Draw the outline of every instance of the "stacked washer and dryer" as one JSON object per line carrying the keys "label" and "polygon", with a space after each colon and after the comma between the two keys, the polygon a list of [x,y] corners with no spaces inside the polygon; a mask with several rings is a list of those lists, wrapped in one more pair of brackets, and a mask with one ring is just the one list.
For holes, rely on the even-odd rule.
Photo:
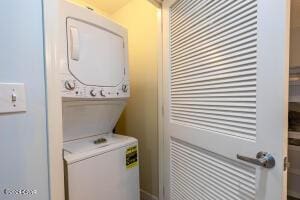
{"label": "stacked washer and dryer", "polygon": [[62,42],[61,46],[63,55],[60,59],[61,83],[61,89],[63,109],[63,134],[64,148],[66,200],[139,200],[139,194],[138,144],[136,139],[129,137],[113,134],[113,130],[123,110],[130,95],[130,89],[128,73],[128,51],[127,30],[119,25],[87,8],[79,6],[64,0],[61,3],[61,12],[62,18],[60,26],[60,34]]}

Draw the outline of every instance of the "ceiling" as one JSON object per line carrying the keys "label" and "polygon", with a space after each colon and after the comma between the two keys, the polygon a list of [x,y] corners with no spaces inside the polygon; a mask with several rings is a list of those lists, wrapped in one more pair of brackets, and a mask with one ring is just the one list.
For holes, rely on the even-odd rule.
{"label": "ceiling", "polygon": [[111,14],[115,12],[116,11],[121,8],[129,2],[131,0],[84,0],[86,3],[92,6],[109,14]]}

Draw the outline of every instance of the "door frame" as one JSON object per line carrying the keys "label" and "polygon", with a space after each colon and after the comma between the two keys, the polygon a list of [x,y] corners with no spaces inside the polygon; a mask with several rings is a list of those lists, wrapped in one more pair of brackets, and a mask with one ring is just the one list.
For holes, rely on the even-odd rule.
{"label": "door frame", "polygon": [[157,98],[158,104],[157,112],[158,118],[157,116],[158,130],[158,162],[158,170],[159,190],[158,199],[160,200],[164,200],[164,145],[164,115],[163,117],[164,111],[164,95],[163,87],[164,89],[163,74],[163,26],[162,5],[160,7],[160,12],[158,18],[157,17],[158,23],[158,27],[159,34],[158,43],[158,47],[160,47],[158,51],[158,70],[157,74],[158,82],[158,86],[157,90],[158,94],[158,100]]}
{"label": "door frame", "polygon": [[44,34],[44,51],[46,74],[45,72],[46,80],[47,106],[47,119],[48,141],[48,159],[49,157],[48,165],[49,171],[48,169],[49,182],[50,200],[65,200],[64,187],[64,169],[62,153],[63,147],[62,117],[62,104],[60,92],[59,76],[58,61],[57,50],[58,46],[57,42],[58,30],[57,25],[59,21],[60,12],[59,8],[60,0],[43,0]]}

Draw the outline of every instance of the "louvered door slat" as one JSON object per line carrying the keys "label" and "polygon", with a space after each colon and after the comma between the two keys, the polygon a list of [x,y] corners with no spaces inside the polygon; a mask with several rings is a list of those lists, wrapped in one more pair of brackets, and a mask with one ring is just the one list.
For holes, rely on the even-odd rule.
{"label": "louvered door slat", "polygon": [[[232,5],[237,3],[234,3],[234,0],[220,0],[218,1],[213,2],[215,3],[206,4],[206,6],[198,9],[197,12],[192,13],[191,18],[190,20],[186,20],[185,19],[183,23],[176,24],[176,21],[173,21],[173,18],[171,14],[171,17],[172,23],[170,27],[175,37],[185,31],[196,25],[203,24],[204,24],[213,18],[213,19],[217,19],[216,16],[222,12],[220,11],[227,12],[226,9],[228,7],[232,7]],[[202,10],[199,13],[198,10]],[[190,23],[185,23],[188,21]],[[191,12],[190,10],[187,12]]]}
{"label": "louvered door slat", "polygon": [[207,6],[209,6],[210,2],[211,3],[213,2],[210,0],[204,0],[200,2],[200,3],[194,0],[193,1],[193,2],[186,4],[185,3],[186,7],[183,10],[187,11],[185,10],[189,9],[189,13],[188,11],[185,15],[182,15],[182,13],[177,13],[175,16],[175,13],[172,17],[173,22],[175,22],[170,26],[173,27],[177,24],[184,21],[188,21],[191,20],[191,16],[193,16],[197,10],[202,9]]}
{"label": "louvered door slat", "polygon": [[[224,116],[231,116],[238,117],[251,118],[255,117],[255,113],[249,114],[250,113],[241,112],[226,111],[228,112],[220,111],[218,111],[222,109],[217,108],[219,109],[215,110],[211,110],[203,109],[201,112],[201,113],[206,114],[212,114]],[[193,110],[195,109],[182,108],[178,108],[178,107],[173,109],[174,112],[185,112],[198,113],[200,112]]]}
{"label": "louvered door slat", "polygon": [[[177,9],[171,9],[170,21],[171,83],[171,119],[176,123],[183,123],[189,126],[197,127],[213,131],[222,134],[253,140],[255,140],[256,130],[256,95],[257,39],[257,4],[256,0],[237,1],[200,1],[196,5],[194,1],[181,0],[177,2]],[[208,111],[203,106],[214,107],[214,110]],[[233,114],[229,112],[235,109],[240,111]],[[251,115],[245,110],[252,110]],[[225,107],[228,112],[223,112]]]}
{"label": "louvered door slat", "polygon": [[[199,2],[196,0],[192,0],[188,3],[184,2],[186,1],[181,1],[175,4],[173,8],[174,10],[175,12],[176,10],[177,16],[182,16],[182,14],[188,10],[195,5],[197,5]],[[176,15],[172,16],[174,17],[174,21],[176,16]]]}
{"label": "louvered door slat", "polygon": [[[257,15],[255,14],[256,10],[255,9],[255,5],[246,5],[248,6],[238,8],[236,13],[234,12],[230,13],[227,15],[222,15],[218,16],[218,18],[209,23],[199,24],[198,24],[190,29],[188,29],[180,35],[174,35],[174,40],[170,42],[173,46],[175,42],[178,45],[188,41],[186,40],[190,40],[193,38],[197,39],[200,37],[208,36],[211,37],[216,36],[221,33],[232,28],[242,26],[242,24],[249,21],[249,20],[253,20],[255,23]],[[194,35],[196,31],[202,35]],[[215,33],[213,33],[217,30],[221,30],[222,31],[218,31]],[[189,21],[184,23],[189,24]]]}
{"label": "louvered door slat", "polygon": [[[206,172],[219,179],[218,181],[223,182],[223,184],[231,184],[233,185],[237,183],[241,183],[241,187],[244,189],[244,193],[247,194],[252,193],[252,195],[255,191],[255,187],[253,182],[249,181],[249,179],[254,181],[254,177],[251,177],[238,174],[238,175],[233,171],[228,171],[224,170],[224,166],[220,165],[216,166],[214,162],[210,162],[207,160],[203,159],[200,157],[196,157],[197,155],[184,151],[184,149],[180,149],[180,152],[173,150],[174,154],[175,152],[179,154],[182,153],[182,157],[183,156],[191,160],[190,162],[191,166],[197,168],[197,165],[201,165],[201,169],[198,170],[205,170],[204,173]],[[181,161],[176,158],[173,160],[176,161],[180,162]],[[237,191],[233,191],[234,193]]]}
{"label": "louvered door slat", "polygon": [[226,93],[233,93],[241,91],[249,92],[251,91],[255,91],[256,89],[256,87],[236,87],[238,88],[232,87],[220,87],[222,88],[214,89],[206,89],[200,88],[197,92],[193,90],[187,91],[189,90],[185,91],[186,90],[176,91],[176,90],[171,92],[174,96],[179,95],[177,96],[190,95],[197,95],[210,94],[215,93],[219,94]]}
{"label": "louvered door slat", "polygon": [[248,60],[244,60],[227,64],[226,62],[225,65],[223,61],[222,63],[216,65],[215,63],[208,65],[201,66],[195,67],[191,69],[184,70],[184,72],[172,72],[177,75],[175,76],[177,77],[173,77],[173,80],[188,78],[192,76],[196,76],[201,74],[214,73],[219,73],[219,71],[230,70],[237,70],[240,68],[255,68],[256,65],[255,64],[256,60],[254,59],[250,59]]}
{"label": "louvered door slat", "polygon": [[257,83],[252,81],[255,80],[256,76],[247,76],[245,77],[235,77],[228,80],[227,79],[213,80],[214,81],[199,82],[181,85],[174,86],[174,91],[179,88],[185,88],[188,90],[200,90],[203,86],[203,89],[206,85],[206,88],[219,88],[226,87],[225,85],[229,86],[230,87],[239,87],[241,84],[242,86],[249,85],[257,85],[255,84]]}
{"label": "louvered door slat", "polygon": [[[174,22],[180,19],[178,18],[181,18],[182,20],[183,13],[187,12],[187,11],[199,6],[199,2],[196,0],[192,0],[188,3],[187,3],[183,1],[177,4],[179,6],[175,6],[174,8],[174,12],[176,9],[176,14],[173,15],[173,18]],[[206,2],[211,1],[209,0],[204,1]],[[203,4],[205,2],[203,1],[202,1]]]}
{"label": "louvered door slat", "polygon": [[223,37],[218,39],[214,39],[211,41],[205,40],[205,41],[201,43],[197,43],[196,45],[192,46],[192,49],[188,48],[182,49],[182,51],[179,51],[178,54],[173,54],[172,58],[177,61],[178,60],[184,59],[188,56],[192,56],[199,52],[199,53],[206,52],[212,50],[218,50],[225,46],[226,45],[230,45],[225,47],[230,48],[234,47],[232,46],[237,46],[242,44],[246,42],[251,42],[251,41],[256,39],[256,32],[252,26],[246,28],[247,30],[238,31],[233,34],[237,36],[227,35]]}
{"label": "louvered door slat", "polygon": [[192,108],[197,107],[197,110],[202,110],[203,112],[210,111],[226,111],[232,113],[232,114],[237,113],[242,113],[247,114],[251,113],[255,115],[256,111],[256,109],[254,108],[236,107],[228,106],[229,107],[223,106],[218,105],[220,106],[213,105],[215,106],[207,105],[188,105],[189,104],[183,105],[177,104],[176,107],[172,108],[175,110],[176,109],[195,110]]}
{"label": "louvered door slat", "polygon": [[235,66],[239,66],[238,63],[241,63],[241,66],[247,65],[251,65],[256,63],[256,54],[254,53],[252,54],[241,55],[238,57],[234,57],[228,58],[225,60],[223,59],[215,61],[216,60],[211,60],[207,62],[203,63],[195,63],[188,66],[182,67],[176,69],[172,69],[172,73],[174,74],[178,74],[174,77],[172,77],[173,79],[177,78],[178,75],[185,75],[185,73],[195,72],[196,73],[202,69],[210,70],[211,69],[222,66],[226,67]]}
{"label": "louvered door slat", "polygon": [[[186,191],[191,192],[195,196],[190,195],[188,199],[197,199],[198,195],[202,195],[198,197],[205,199],[229,199],[227,200],[255,199],[255,168],[240,164],[204,150],[184,143],[178,140],[172,139],[170,150],[172,159],[171,164],[171,185],[172,191]],[[171,197],[173,194],[171,191]]]}
{"label": "louvered door slat", "polygon": [[[174,69],[176,69],[184,67],[195,64],[202,65],[204,65],[212,62],[221,61],[228,59],[238,57],[247,54],[254,54],[257,48],[252,44],[246,44],[248,45],[240,46],[227,50],[216,53],[212,54],[214,53],[209,54],[209,52],[202,54],[196,56],[192,58],[178,62],[173,62]],[[255,55],[250,55],[253,56]]]}
{"label": "louvered door slat", "polygon": [[251,129],[255,129],[255,121],[250,119],[246,117],[235,117],[223,115],[213,114],[199,113],[195,112],[177,111],[173,111],[173,115],[176,116],[184,116],[189,117],[187,116],[198,117],[196,118],[200,120],[202,119],[208,121],[216,122],[221,123],[233,125]]}
{"label": "louvered door slat", "polygon": [[[176,160],[176,167],[181,169],[181,173],[186,172],[190,173],[195,176],[193,176],[192,180],[193,178],[197,183],[197,179],[202,178],[202,179],[206,179],[205,183],[207,183],[206,188],[210,187],[211,190],[216,189],[221,193],[218,194],[224,198],[231,199],[235,199],[239,200],[240,198],[236,196],[236,189],[233,187],[224,187],[224,185],[228,185],[231,184],[233,185],[237,183],[231,178],[233,177],[226,177],[228,174],[224,177],[221,173],[220,171],[216,171],[212,168],[208,168],[203,165],[199,168],[198,169],[199,164],[204,164],[199,161],[200,160],[190,162],[190,167],[192,168],[193,167],[197,168],[197,172],[201,172],[199,173],[195,173],[195,171],[187,170],[184,165],[183,161],[179,159],[174,159],[175,162]],[[250,191],[244,190],[243,193],[237,194],[246,198],[250,196],[253,196],[253,191]],[[248,189],[249,189],[249,186],[244,187]],[[183,156],[187,156],[189,155],[183,154]],[[253,183],[251,186],[253,187]],[[189,158],[190,160],[190,155]]]}
{"label": "louvered door slat", "polygon": [[219,80],[230,81],[231,78],[242,77],[254,75],[256,74],[256,69],[249,69],[251,70],[247,70],[239,72],[234,72],[226,74],[221,74],[217,75],[207,76],[185,80],[179,81],[172,81],[172,84],[175,86],[187,84],[193,83],[206,82],[210,81]]}
{"label": "louvered door slat", "polygon": [[[246,37],[241,38],[240,41],[235,42],[231,41],[227,41],[227,44],[219,44],[215,46],[206,48],[203,48],[205,49],[194,52],[190,52],[190,54],[188,54],[179,58],[173,58],[173,64],[175,68],[179,65],[183,63],[185,64],[196,59],[200,59],[201,58],[206,59],[210,59],[216,57],[216,55],[220,56],[224,55],[241,50],[248,48],[255,47],[250,43],[256,40],[256,39],[255,35],[253,38],[254,33],[255,32],[251,33],[249,33],[253,36],[248,38]],[[219,51],[223,53],[220,55]],[[244,45],[247,44],[248,42],[248,45]]]}
{"label": "louvered door slat", "polygon": [[178,81],[184,81],[197,78],[213,76],[217,75],[228,74],[237,72],[242,71],[246,71],[250,70],[255,69],[255,65],[248,64],[250,65],[241,65],[237,67],[232,67],[228,69],[227,66],[223,67],[216,67],[209,70],[211,71],[206,70],[206,72],[204,72],[201,70],[199,70],[191,74],[192,73],[182,74],[185,76],[176,76],[176,80],[174,77],[173,82]]}

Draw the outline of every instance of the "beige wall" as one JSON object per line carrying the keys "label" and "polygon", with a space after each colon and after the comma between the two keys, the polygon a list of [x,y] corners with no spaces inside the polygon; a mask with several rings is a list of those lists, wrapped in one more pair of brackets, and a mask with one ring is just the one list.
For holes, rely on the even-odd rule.
{"label": "beige wall", "polygon": [[113,13],[128,3],[131,0],[74,0],[76,1],[80,1],[88,4],[96,8],[99,8],[104,11],[108,14],[112,14]]}
{"label": "beige wall", "polygon": [[131,96],[125,111],[120,120],[117,127],[118,132],[135,137],[139,139],[140,159],[141,189],[153,195],[158,196],[158,135],[157,112],[157,93],[158,48],[159,28],[158,14],[160,10],[146,0],[131,0],[129,3],[110,16],[119,23],[128,29],[129,37],[129,58],[131,89]]}

